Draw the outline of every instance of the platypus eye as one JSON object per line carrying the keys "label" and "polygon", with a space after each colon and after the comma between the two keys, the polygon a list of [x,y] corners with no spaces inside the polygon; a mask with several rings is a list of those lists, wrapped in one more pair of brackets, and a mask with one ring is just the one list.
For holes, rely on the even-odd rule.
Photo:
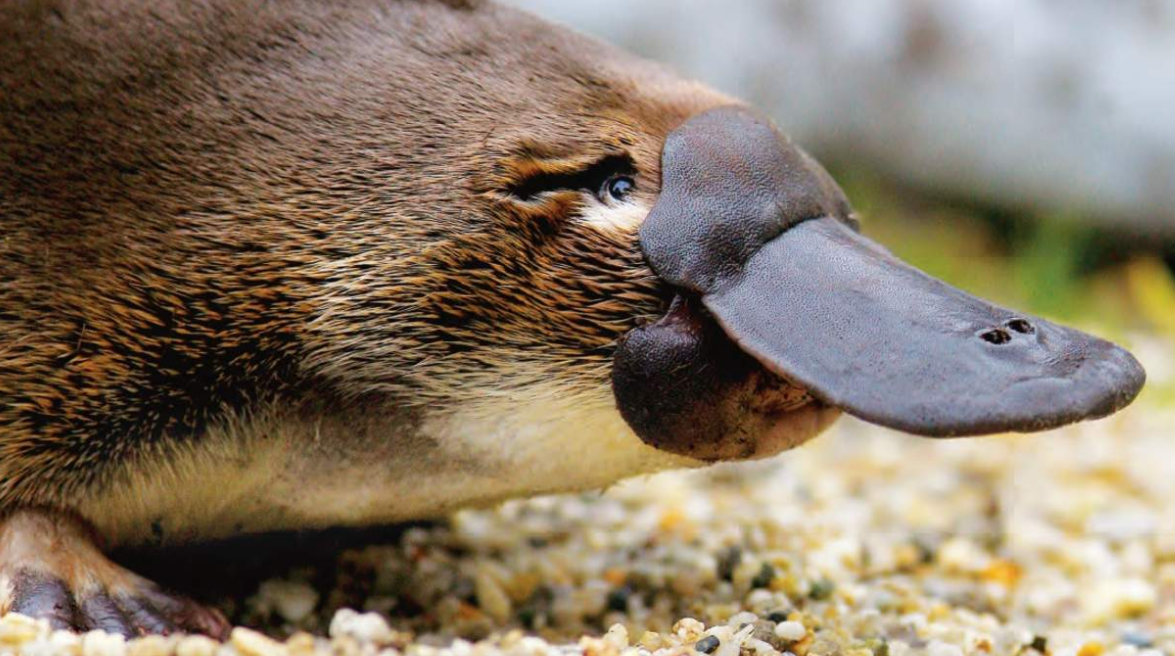
{"label": "platypus eye", "polygon": [[625,175],[614,175],[605,181],[599,192],[599,197],[602,202],[623,202],[635,188],[635,182],[632,177]]}
{"label": "platypus eye", "polygon": [[534,162],[536,169],[508,186],[508,191],[519,200],[528,201],[543,194],[565,191],[581,191],[595,196],[603,202],[620,202],[635,189],[635,168],[632,160],[626,153],[607,156],[576,168],[552,167],[544,170],[548,165],[541,162]]}

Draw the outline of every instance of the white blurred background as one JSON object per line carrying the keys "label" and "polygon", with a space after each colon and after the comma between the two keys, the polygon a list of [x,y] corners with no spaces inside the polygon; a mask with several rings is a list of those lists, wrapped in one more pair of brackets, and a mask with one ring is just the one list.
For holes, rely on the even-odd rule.
{"label": "white blurred background", "polygon": [[1138,235],[1175,238],[1175,0],[713,0],[596,0],[590,3],[561,0],[509,0],[540,15],[603,38],[747,100],[771,114],[796,139],[833,167],[868,167],[920,191],[959,197],[1016,211],[1059,213]]}

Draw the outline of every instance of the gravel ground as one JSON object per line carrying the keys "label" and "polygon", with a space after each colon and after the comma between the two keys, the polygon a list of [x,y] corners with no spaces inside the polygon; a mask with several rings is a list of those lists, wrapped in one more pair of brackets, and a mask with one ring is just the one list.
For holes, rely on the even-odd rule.
{"label": "gravel ground", "polygon": [[665,474],[625,482],[604,493],[515,501],[493,510],[465,511],[438,525],[409,528],[393,543],[346,551],[324,564],[302,566],[253,587],[254,594],[221,604],[241,627],[224,646],[202,637],[123,639],[99,633],[74,636],[12,614],[0,621],[0,653],[216,656],[317,653],[425,656],[540,655],[639,656],[708,653],[723,656],[823,655],[874,656],[993,654],[1111,656],[1175,654],[1175,492],[1175,411],[1144,401],[1115,417],[1042,435],[932,442],[847,421],[808,446],[771,461]]}

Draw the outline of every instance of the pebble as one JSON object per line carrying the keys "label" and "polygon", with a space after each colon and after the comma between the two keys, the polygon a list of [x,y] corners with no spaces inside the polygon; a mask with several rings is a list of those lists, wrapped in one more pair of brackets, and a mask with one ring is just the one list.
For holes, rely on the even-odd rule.
{"label": "pebble", "polygon": [[119,634],[109,634],[105,632],[96,630],[82,634],[81,647],[82,656],[124,656],[127,652],[127,645],[125,637]]}
{"label": "pebble", "polygon": [[[315,653],[316,641],[313,635],[300,631],[295,633],[286,640],[286,645],[291,654],[306,655]],[[385,656],[394,656],[390,653]]]}
{"label": "pebble", "polygon": [[329,633],[332,638],[349,637],[359,641],[380,644],[389,644],[397,640],[397,634],[383,617],[377,613],[372,612],[360,613],[350,609],[341,609],[335,615],[330,624]]}
{"label": "pebble", "polygon": [[[124,641],[97,633],[78,636],[14,614],[0,618],[0,653],[30,656],[416,656],[686,656],[698,649],[715,656],[1159,656],[1175,650],[1175,538],[1110,516],[1120,506],[1160,527],[1175,524],[1175,443],[1168,438],[1175,416],[1148,409],[1042,436],[946,442],[913,440],[846,421],[843,429],[780,459],[649,477],[615,486],[603,494],[572,495],[506,502],[499,509],[462,511],[450,522],[411,528],[398,542],[344,553],[334,589],[313,590],[304,580],[331,579],[305,570],[263,585],[245,609],[262,617],[261,631],[235,630],[227,646],[199,636]],[[308,631],[278,642],[292,626]],[[313,637],[326,626],[329,637]]]}
{"label": "pebble", "polygon": [[319,593],[308,584],[298,581],[270,580],[262,583],[253,601],[257,605],[263,609],[273,609],[287,622],[296,623],[301,622],[313,612],[319,600]]}
{"label": "pebble", "polygon": [[632,594],[632,590],[627,586],[622,586],[608,593],[606,605],[609,610],[620,612],[628,612],[628,601]]}
{"label": "pebble", "polygon": [[36,620],[18,613],[9,613],[0,618],[0,644],[13,645],[19,645],[49,634],[49,624],[43,620]]}
{"label": "pebble", "polygon": [[476,595],[479,606],[492,618],[500,623],[504,623],[509,619],[513,609],[512,603],[496,576],[489,568],[484,566],[479,568],[475,580]]}
{"label": "pebble", "polygon": [[692,617],[686,617],[677,621],[672,628],[674,634],[683,641],[690,641],[697,640],[700,635],[705,631],[705,627],[703,623]]}
{"label": "pebble", "polygon": [[758,618],[753,612],[744,611],[732,615],[727,621],[728,626],[740,628],[748,624],[752,624],[758,620]]}
{"label": "pebble", "polygon": [[67,654],[75,656],[81,652],[81,637],[77,634],[64,630],[54,630],[49,637],[48,643],[51,648],[51,653],[62,654]]}
{"label": "pebble", "polygon": [[1100,582],[1091,588],[1083,598],[1086,614],[1086,619],[1089,623],[1094,624],[1133,617],[1151,610],[1157,602],[1158,596],[1153,583],[1137,578],[1111,578]]}
{"label": "pebble", "polygon": [[192,635],[181,638],[176,645],[175,652],[176,656],[213,656],[216,652],[219,645],[215,640],[201,635]]}
{"label": "pebble", "polygon": [[721,580],[731,581],[733,577],[735,570],[741,562],[743,553],[742,549],[737,546],[731,546],[720,551],[716,560],[716,574]]}
{"label": "pebble", "polygon": [[1121,634],[1121,639],[1124,644],[1131,645],[1140,648],[1148,648],[1154,646],[1154,641],[1152,637],[1146,634],[1134,631],[1128,631]]}
{"label": "pebble", "polygon": [[629,637],[628,632],[624,625],[618,623],[612,625],[602,639],[618,651],[625,649],[629,644]]}
{"label": "pebble", "polygon": [[752,588],[767,588],[775,578],[775,569],[770,563],[763,563],[760,570],[752,580],[751,585]]}
{"label": "pebble", "polygon": [[168,656],[174,652],[175,642],[173,638],[155,635],[138,637],[130,641],[127,646],[127,656]]}
{"label": "pebble", "polygon": [[232,629],[229,642],[242,656],[286,656],[288,650],[286,646],[256,631],[240,627]]}
{"label": "pebble", "polygon": [[828,599],[832,595],[835,590],[835,583],[826,579],[823,579],[813,582],[809,591],[809,597],[814,600],[820,601]]}
{"label": "pebble", "polygon": [[782,639],[795,642],[803,639],[807,634],[807,629],[802,623],[795,621],[784,621],[776,625],[774,632],[776,636]]}
{"label": "pebble", "polygon": [[694,649],[702,653],[711,654],[717,650],[721,644],[720,639],[715,636],[711,635],[710,636],[706,636],[699,640],[694,645]]}
{"label": "pebble", "polygon": [[927,656],[964,656],[962,650],[958,645],[945,643],[938,641],[932,641],[927,647]]}

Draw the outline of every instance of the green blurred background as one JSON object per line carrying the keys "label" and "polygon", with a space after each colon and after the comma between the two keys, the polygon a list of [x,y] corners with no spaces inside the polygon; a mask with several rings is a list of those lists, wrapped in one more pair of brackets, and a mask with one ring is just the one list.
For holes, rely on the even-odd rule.
{"label": "green blurred background", "polygon": [[1175,403],[1175,379],[1166,371],[1175,352],[1175,276],[1172,272],[1172,258],[1164,241],[1124,232],[1071,212],[1055,213],[1011,210],[984,205],[968,199],[951,198],[890,182],[871,169],[839,166],[833,172],[862,216],[864,231],[904,259],[935,276],[974,293],[1027,312],[1078,325],[1133,348],[1148,367],[1149,383],[1143,397],[1153,402]]}

